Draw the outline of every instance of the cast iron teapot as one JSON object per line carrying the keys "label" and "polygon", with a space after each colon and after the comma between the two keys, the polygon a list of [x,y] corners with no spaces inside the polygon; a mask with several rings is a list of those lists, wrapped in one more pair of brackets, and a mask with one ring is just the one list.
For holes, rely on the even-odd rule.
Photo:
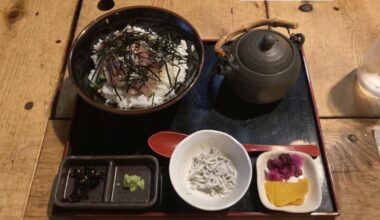
{"label": "cast iron teapot", "polygon": [[[253,29],[261,26],[268,25],[274,27],[283,27],[288,29],[296,29],[298,24],[274,19],[267,19],[248,24],[233,32],[226,35],[217,42],[214,49],[217,54],[221,58],[217,68],[219,73],[225,74],[230,89],[238,98],[246,102],[254,104],[265,104],[277,101],[284,97],[298,78],[301,65],[301,58],[299,52],[300,48],[304,42],[304,36],[301,34],[292,34],[289,39],[281,33],[272,30],[264,29]],[[224,44],[231,40],[233,37],[242,34],[228,46],[226,50],[223,49]]]}

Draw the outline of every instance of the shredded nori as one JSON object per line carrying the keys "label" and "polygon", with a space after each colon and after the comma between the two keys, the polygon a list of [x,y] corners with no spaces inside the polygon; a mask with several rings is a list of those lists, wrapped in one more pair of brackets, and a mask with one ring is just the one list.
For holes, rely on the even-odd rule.
{"label": "shredded nori", "polygon": [[[128,92],[130,88],[139,91],[148,80],[161,81],[155,70],[159,69],[160,66],[165,65],[166,72],[169,73],[167,64],[178,67],[179,69],[173,83],[171,78],[168,74],[169,83],[171,88],[167,95],[173,90],[177,91],[182,84],[177,82],[177,80],[181,67],[173,63],[175,59],[179,60],[179,63],[183,64],[187,63],[189,67],[193,66],[191,71],[187,70],[185,80],[189,79],[191,74],[193,74],[198,61],[191,53],[185,58],[175,49],[182,38],[173,36],[166,32],[165,34],[159,32],[155,35],[150,28],[147,33],[143,33],[126,28],[116,34],[114,32],[102,38],[102,46],[100,51],[93,49],[93,54],[98,55],[94,76],[92,77],[97,77],[94,84],[92,81],[90,84],[94,89],[99,89],[104,83],[108,82],[112,87],[120,100],[121,98],[117,91],[117,88]],[[139,48],[143,47],[143,52],[134,53],[133,48]],[[97,80],[100,78],[104,80]],[[141,62],[146,61],[146,63]]]}
{"label": "shredded nori", "polygon": [[71,202],[69,203],[77,202],[85,200],[88,200],[89,198],[88,194],[90,190],[95,189],[99,185],[101,181],[105,179],[105,173],[103,169],[98,169],[93,167],[85,166],[86,167],[78,168],[74,168],[74,171],[70,174],[70,178],[74,178],[74,187],[72,192],[67,198],[63,198],[62,202]]}

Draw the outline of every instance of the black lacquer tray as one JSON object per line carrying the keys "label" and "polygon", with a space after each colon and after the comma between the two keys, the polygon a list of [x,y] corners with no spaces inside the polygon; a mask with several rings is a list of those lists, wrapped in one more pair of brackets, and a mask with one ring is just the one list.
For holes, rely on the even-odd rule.
{"label": "black lacquer tray", "polygon": [[[277,103],[266,105],[252,105],[239,101],[229,91],[223,77],[214,73],[217,58],[213,51],[214,42],[204,42],[205,50],[205,63],[199,80],[191,91],[181,101],[165,110],[144,116],[123,116],[106,113],[91,106],[78,97],[71,127],[70,137],[65,154],[70,156],[91,155],[135,155],[150,154],[155,156],[159,159],[160,169],[160,182],[158,199],[154,207],[144,212],[132,212],[124,211],[114,212],[72,211],[64,210],[54,207],[54,215],[127,215],[160,216],[182,215],[189,216],[197,215],[216,216],[306,216],[338,216],[339,212],[328,165],[315,104],[302,50],[301,53],[303,64],[298,80],[286,97]],[[147,142],[150,135],[156,132],[164,130],[177,131],[188,134],[202,129],[214,129],[228,133],[243,143],[268,144],[291,144],[295,142],[313,143],[320,147],[321,154],[320,158],[315,159],[320,171],[320,178],[323,182],[322,187],[322,204],[315,212],[304,214],[295,214],[268,210],[261,204],[256,185],[255,163],[258,154],[250,154],[253,168],[253,179],[249,191],[238,203],[226,210],[218,212],[209,212],[201,211],[192,207],[182,200],[175,192],[170,182],[168,170],[169,160],[156,154],[148,147]]]}

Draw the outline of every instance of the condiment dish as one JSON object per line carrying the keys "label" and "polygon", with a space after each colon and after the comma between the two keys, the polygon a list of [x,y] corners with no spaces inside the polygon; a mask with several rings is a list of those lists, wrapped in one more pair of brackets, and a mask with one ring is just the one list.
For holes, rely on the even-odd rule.
{"label": "condiment dish", "polygon": [[[296,213],[306,213],[311,212],[315,210],[320,207],[322,200],[322,196],[321,185],[319,181],[317,168],[313,159],[307,154],[301,152],[291,151],[270,151],[262,154],[258,157],[256,162],[257,178],[257,185],[260,199],[263,205],[267,208],[272,210],[289,212]],[[309,181],[309,188],[307,193],[305,196],[303,204],[299,205],[289,205],[278,207],[273,204],[269,202],[265,188],[266,177],[265,173],[268,169],[267,168],[267,163],[269,159],[274,159],[278,158],[282,154],[297,155],[301,157],[303,161],[302,174],[299,178],[307,178]]]}

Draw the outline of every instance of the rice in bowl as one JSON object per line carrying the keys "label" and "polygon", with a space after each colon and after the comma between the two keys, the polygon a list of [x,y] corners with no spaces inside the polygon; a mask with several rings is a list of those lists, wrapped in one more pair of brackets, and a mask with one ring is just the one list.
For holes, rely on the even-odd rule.
{"label": "rice in bowl", "polygon": [[90,87],[98,93],[105,99],[105,104],[114,105],[121,109],[141,109],[148,108],[160,105],[175,97],[180,87],[184,85],[196,68],[195,69],[194,63],[199,61],[192,55],[194,51],[194,45],[190,42],[183,39],[173,37],[168,33],[157,33],[149,29],[138,26],[127,25],[124,29],[115,31],[105,36],[98,39],[96,43],[92,45],[92,53],[91,58],[94,64],[94,69],[91,70],[88,76]]}

